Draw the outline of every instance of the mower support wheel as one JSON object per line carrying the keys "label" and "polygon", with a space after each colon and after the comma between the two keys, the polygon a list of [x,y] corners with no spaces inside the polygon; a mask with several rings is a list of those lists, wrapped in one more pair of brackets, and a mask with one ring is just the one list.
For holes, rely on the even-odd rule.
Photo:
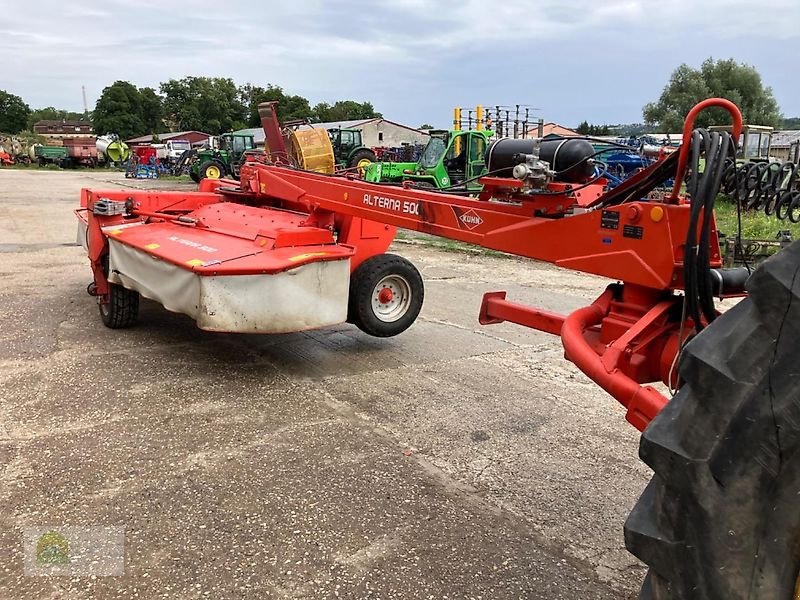
{"label": "mower support wheel", "polygon": [[680,370],[684,386],[642,434],[639,456],[656,472],[625,524],[626,547],[650,567],[640,598],[646,600],[790,600],[800,598],[797,592],[800,558],[800,361],[800,242],[796,242],[764,263],[749,279],[749,296],[717,319],[686,346]]}
{"label": "mower support wheel", "polygon": [[382,254],[371,257],[358,266],[351,276],[348,312],[348,320],[367,334],[378,337],[390,337],[405,331],[416,319],[421,309],[424,296],[424,285],[421,276],[415,266],[408,260],[399,256],[390,254]]}
{"label": "mower support wheel", "polygon": [[129,290],[118,284],[109,284],[109,302],[105,304],[100,304],[99,309],[101,318],[104,325],[112,329],[119,329],[133,326],[138,321],[138,315],[140,295],[137,291]]}

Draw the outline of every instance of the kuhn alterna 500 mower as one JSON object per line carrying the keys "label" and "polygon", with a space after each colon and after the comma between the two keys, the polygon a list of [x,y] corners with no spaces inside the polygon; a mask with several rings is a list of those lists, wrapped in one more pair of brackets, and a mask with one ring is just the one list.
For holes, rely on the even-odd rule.
{"label": "kuhn alterna 500 mower", "polygon": [[[800,566],[800,470],[796,469],[800,442],[800,369],[796,358],[800,333],[800,245],[792,245],[751,275],[748,268],[722,269],[713,206],[723,179],[736,181],[735,149],[742,123],[738,108],[724,99],[710,99],[696,106],[687,117],[681,151],[667,156],[610,191],[594,172],[595,155],[586,140],[498,140],[489,146],[481,196],[473,198],[400,186],[389,186],[298,169],[286,151],[271,105],[262,108],[270,155],[243,164],[239,181],[204,182],[197,193],[83,190],[80,217],[95,278],[89,290],[97,298],[104,323],[117,328],[134,322],[139,293],[196,319],[201,328],[220,331],[278,332],[325,326],[348,319],[372,335],[393,335],[410,326],[421,308],[422,284],[416,269],[405,260],[384,254],[398,226],[460,240],[616,280],[595,302],[566,316],[512,303],[503,292],[486,293],[480,313],[482,324],[510,321],[562,336],[566,357],[625,407],[627,419],[643,433],[640,454],[656,473],[625,525],[627,547],[651,567],[641,595],[643,599],[793,599]],[[733,119],[733,133],[692,130],[695,114],[709,105],[725,108]],[[800,205],[792,173],[767,207],[792,219]],[[721,316],[714,298],[748,296]],[[650,385],[655,381],[679,392],[673,397]],[[659,191],[665,180],[676,178],[672,193]],[[763,186],[740,182],[745,195]]]}

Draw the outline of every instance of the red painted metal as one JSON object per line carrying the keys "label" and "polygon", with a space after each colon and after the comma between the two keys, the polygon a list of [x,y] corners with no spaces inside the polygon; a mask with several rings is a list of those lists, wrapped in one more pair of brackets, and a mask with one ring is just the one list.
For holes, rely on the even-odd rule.
{"label": "red painted metal", "polygon": [[[594,303],[565,316],[506,301],[504,291],[485,294],[478,319],[485,324],[509,321],[561,336],[567,358],[627,408],[627,420],[642,430],[667,402],[667,397],[646,383],[660,381],[675,384],[674,364],[681,332],[691,331],[691,322],[681,324],[682,255],[691,208],[676,195],[667,201],[621,196],[619,189],[634,190],[657,166],[643,171],[609,194],[601,182],[577,187],[555,182],[543,190],[527,192],[518,180],[493,177],[483,178],[484,189],[477,199],[411,188],[379,185],[348,177],[336,177],[272,165],[252,157],[241,169],[240,182],[206,180],[196,194],[118,190],[106,192],[82,191],[82,206],[91,209],[99,197],[130,202],[129,215],[97,216],[86,210],[90,254],[101,303],[108,291],[102,267],[109,237],[203,275],[223,272],[231,274],[270,273],[313,261],[350,256],[351,268],[387,248],[399,226],[543,261],[620,281],[606,290]],[[693,108],[687,120],[675,189],[679,191],[693,118],[706,106],[722,106],[732,113],[734,138],[739,136],[742,115],[726,100],[712,99]],[[712,268],[722,266],[715,227],[709,241]],[[202,246],[216,250],[211,261],[197,256]],[[147,223],[146,227],[118,227],[136,222]]]}
{"label": "red painted metal", "polygon": [[695,105],[687,115],[684,123],[682,143],[679,156],[679,162],[674,186],[670,201],[674,203],[677,202],[687,165],[688,165],[690,143],[696,117],[701,111],[709,107],[720,107],[725,109],[731,116],[733,120],[732,133],[733,138],[737,143],[741,134],[743,123],[741,112],[737,106],[729,100],[722,98],[709,98]]}
{"label": "red painted metal", "polygon": [[489,292],[484,295],[479,315],[479,322],[484,325],[501,323],[507,321],[555,335],[560,335],[565,318],[563,315],[512,302],[505,300],[507,292]]}
{"label": "red painted metal", "polygon": [[614,292],[610,288],[591,305],[575,311],[566,317],[560,334],[564,345],[566,357],[573,362],[589,377],[608,392],[628,409],[626,419],[638,429],[643,430],[667,402],[667,398],[651,386],[643,386],[633,379],[614,361],[604,361],[587,339],[587,333],[592,328],[600,325],[609,312]]}
{"label": "red painted metal", "polygon": [[[578,198],[568,195],[552,193],[519,197],[506,195],[507,186],[493,189],[487,186],[483,193],[505,201],[489,201],[401,187],[389,187],[357,180],[259,164],[249,164],[242,167],[242,186],[257,195],[264,194],[305,207],[314,219],[315,213],[332,213],[356,215],[367,219],[479,245],[496,250],[549,262],[567,268],[616,279],[655,289],[680,289],[682,273],[681,253],[677,249],[683,244],[689,219],[689,206],[650,202],[636,203],[642,216],[631,218],[628,205],[610,207],[605,211],[596,210],[554,218],[558,211],[565,212]],[[603,191],[603,186],[581,190],[583,202],[592,203]],[[715,230],[710,243],[713,267],[722,266]],[[617,229],[603,228],[604,212],[618,220]],[[642,239],[626,235],[626,225],[642,228]],[[555,191],[564,191],[563,183]]]}

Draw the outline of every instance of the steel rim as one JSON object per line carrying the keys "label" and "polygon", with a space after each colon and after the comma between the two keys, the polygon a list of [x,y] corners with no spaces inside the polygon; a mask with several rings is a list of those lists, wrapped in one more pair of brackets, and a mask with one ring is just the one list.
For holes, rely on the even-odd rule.
{"label": "steel rim", "polygon": [[219,168],[215,166],[209,166],[206,170],[206,177],[209,178],[215,179],[220,178],[221,173],[220,172]]}
{"label": "steel rim", "polygon": [[399,275],[393,274],[382,278],[374,288],[371,297],[371,304],[374,315],[382,322],[394,322],[402,318],[409,311],[411,299],[411,287],[407,279]]}

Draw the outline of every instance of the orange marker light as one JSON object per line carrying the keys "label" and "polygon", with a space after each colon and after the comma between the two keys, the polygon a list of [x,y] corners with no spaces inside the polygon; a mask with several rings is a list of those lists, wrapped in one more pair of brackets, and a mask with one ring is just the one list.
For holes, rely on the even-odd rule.
{"label": "orange marker light", "polygon": [[664,215],[664,209],[660,206],[656,206],[651,208],[650,215],[652,221],[658,223],[663,219]]}

